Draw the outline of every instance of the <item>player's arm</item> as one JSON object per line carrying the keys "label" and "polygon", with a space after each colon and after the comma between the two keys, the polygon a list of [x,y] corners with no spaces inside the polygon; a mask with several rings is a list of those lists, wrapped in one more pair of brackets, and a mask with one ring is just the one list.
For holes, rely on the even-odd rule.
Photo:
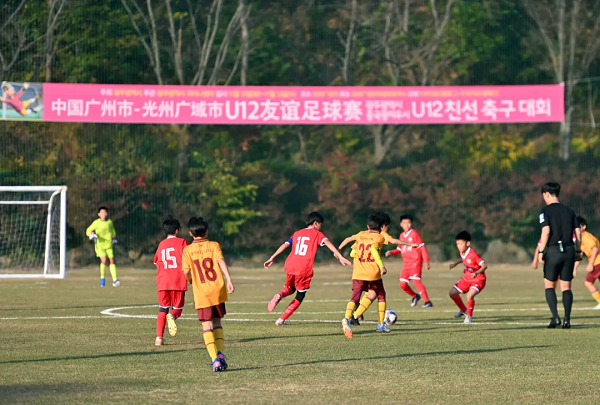
{"label": "player's arm", "polygon": [[356,238],[354,236],[350,236],[345,239],[344,240],[339,246],[337,250],[341,251],[345,246],[351,242],[355,242],[356,240]]}
{"label": "player's arm", "polygon": [[431,269],[430,260],[430,258],[428,252],[424,243],[420,246],[420,248],[421,254],[427,270]]}
{"label": "player's arm", "polygon": [[339,260],[342,265],[351,265],[351,262],[349,261],[345,258],[343,256],[328,239],[323,239],[323,244],[329,248],[333,253],[335,257]]}
{"label": "player's arm", "polygon": [[96,221],[94,221],[86,230],[86,236],[91,240],[89,241],[94,241],[98,239],[98,237],[95,232],[95,227]]}
{"label": "player's arm", "polygon": [[576,259],[577,261],[581,260],[582,256],[582,239],[581,230],[579,226],[579,225],[575,228],[576,242],[575,240],[576,255]]}
{"label": "player's arm", "polygon": [[182,270],[189,284],[193,284],[191,271],[192,267],[192,264],[191,259],[188,254],[183,253],[182,258]]}
{"label": "player's arm", "polygon": [[460,259],[456,261],[451,263],[449,266],[449,269],[452,269],[461,263],[462,263],[462,259]]}
{"label": "player's arm", "polygon": [[[597,246],[593,246],[591,250],[590,255],[588,255],[588,259],[587,272],[590,273],[594,271],[594,264],[598,254],[599,250]],[[578,263],[580,262],[575,262]]]}
{"label": "player's arm", "polygon": [[539,268],[538,267],[538,259],[539,249],[539,245],[537,245],[535,250],[533,259],[532,266],[535,269]]}
{"label": "player's arm", "polygon": [[477,271],[472,273],[473,277],[477,277],[475,276],[485,273],[488,267],[486,263],[484,261],[481,265],[480,269]]}
{"label": "player's arm", "polygon": [[228,292],[231,294],[235,292],[235,288],[232,282],[228,268],[225,262],[224,258],[219,258],[218,261],[219,265],[224,276],[226,280]]}
{"label": "player's arm", "polygon": [[379,251],[376,246],[372,245],[371,245],[370,249],[371,257],[373,258],[380,269],[382,275],[385,275],[387,272],[381,257],[379,253]]}
{"label": "player's arm", "polygon": [[388,240],[388,242],[392,244],[408,246],[416,248],[420,245],[419,244],[406,242],[399,240],[401,239],[391,238],[391,236]]}
{"label": "player's arm", "polygon": [[393,256],[397,255],[401,253],[401,251],[400,247],[398,247],[395,249],[386,251],[385,255],[387,256],[385,257]]}
{"label": "player's arm", "polygon": [[109,220],[109,231],[112,239],[112,243],[115,244],[117,244],[118,243],[116,235],[116,230],[114,226],[114,224],[112,220]]}
{"label": "player's arm", "polygon": [[547,225],[542,228],[540,241],[539,245],[538,258],[539,263],[544,263],[544,259],[543,255],[546,248],[547,243],[549,239],[550,231],[550,227],[551,226]]}
{"label": "player's arm", "polygon": [[266,268],[270,267],[273,263],[275,258],[280,254],[287,249],[287,247],[291,245],[291,238],[287,241],[283,243],[271,257],[264,263],[264,267]]}

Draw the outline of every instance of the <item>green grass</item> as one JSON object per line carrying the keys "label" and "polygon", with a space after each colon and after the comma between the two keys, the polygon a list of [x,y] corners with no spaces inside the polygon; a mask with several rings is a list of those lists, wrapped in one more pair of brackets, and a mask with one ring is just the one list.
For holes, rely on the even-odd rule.
{"label": "green grass", "polygon": [[[401,261],[389,261],[390,274],[384,278],[388,292],[388,306],[398,311],[399,322],[388,335],[375,334],[372,322],[355,328],[355,339],[345,339],[339,323],[351,292],[349,268],[328,266],[318,268],[309,294],[289,327],[275,327],[274,322],[289,301],[288,297],[272,315],[266,311],[266,303],[285,281],[281,267],[267,271],[260,269],[231,269],[237,290],[226,307],[230,313],[224,322],[226,350],[231,362],[228,373],[211,373],[199,323],[194,317],[193,305],[187,305],[179,322],[179,336],[167,339],[166,346],[154,348],[156,301],[154,271],[121,269],[122,287],[99,289],[96,270],[73,271],[67,280],[0,280],[1,335],[0,354],[0,403],[132,404],[237,403],[400,403],[407,404],[524,403],[531,404],[598,403],[600,311],[588,309],[596,305],[578,277],[574,283],[575,305],[572,330],[546,330],[549,315],[544,299],[541,273],[522,267],[490,266],[487,287],[477,299],[474,325],[464,325],[451,316],[457,310],[446,294],[461,272],[449,272],[441,264],[423,276],[435,308],[410,308],[408,297],[398,288],[396,279]],[[137,317],[104,316],[101,311],[117,307],[127,307],[113,312]],[[367,322],[376,320],[376,307],[366,311]]]}

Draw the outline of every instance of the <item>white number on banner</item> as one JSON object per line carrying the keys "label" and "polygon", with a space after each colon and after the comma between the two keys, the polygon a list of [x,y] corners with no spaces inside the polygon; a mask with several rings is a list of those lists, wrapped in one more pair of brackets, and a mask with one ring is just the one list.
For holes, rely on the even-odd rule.
{"label": "white number on banner", "polygon": [[176,250],[173,248],[166,248],[168,249],[163,249],[161,253],[163,262],[164,268],[178,268],[176,258],[170,254]]}
{"label": "white number on banner", "polygon": [[304,244],[310,240],[310,238],[308,237],[298,237],[295,249],[295,255],[304,256],[307,254],[308,249],[308,245]]}

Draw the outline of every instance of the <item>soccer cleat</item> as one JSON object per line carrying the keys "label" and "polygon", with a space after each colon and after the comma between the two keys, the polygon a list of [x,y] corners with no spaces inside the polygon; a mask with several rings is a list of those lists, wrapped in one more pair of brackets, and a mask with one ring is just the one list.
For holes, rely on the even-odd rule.
{"label": "soccer cleat", "polygon": [[600,304],[599,304],[592,309],[596,310],[600,310]]}
{"label": "soccer cleat", "polygon": [[350,319],[350,323],[351,325],[360,326],[360,324],[359,319],[353,316]]}
{"label": "soccer cleat", "polygon": [[222,364],[218,358],[211,363],[211,367],[213,372],[220,372],[224,371],[223,365]]}
{"label": "soccer cleat", "polygon": [[473,320],[473,318],[474,317],[466,315],[468,316],[465,316],[464,322],[462,323],[467,324],[472,324]]}
{"label": "soccer cleat", "polygon": [[275,322],[276,326],[288,326],[289,324],[284,320],[280,318]]}
{"label": "soccer cleat", "polygon": [[563,323],[562,328],[565,329],[569,329],[571,328],[570,321],[571,320],[564,320]]}
{"label": "soccer cleat", "polygon": [[465,312],[461,311],[458,311],[458,312],[454,314],[455,319],[456,318],[459,318],[465,315]]}
{"label": "soccer cleat", "polygon": [[268,311],[271,312],[272,312],[280,301],[281,299],[281,295],[279,294],[275,294],[273,298],[268,304]]}
{"label": "soccer cleat", "polygon": [[353,338],[353,333],[351,329],[350,320],[346,318],[345,317],[342,321],[343,330],[344,334],[347,338]]}
{"label": "soccer cleat", "polygon": [[155,346],[162,346],[164,343],[164,338],[160,337],[156,337],[155,342]]}
{"label": "soccer cleat", "polygon": [[100,281],[100,287],[105,287],[105,278],[101,278]]}
{"label": "soccer cleat", "polygon": [[114,286],[112,287],[119,287],[121,284],[119,280],[118,279],[114,281],[112,285]]}
{"label": "soccer cleat", "polygon": [[556,328],[556,327],[561,325],[561,320],[558,316],[557,318],[553,318],[547,327],[547,328],[552,329]]}
{"label": "soccer cleat", "polygon": [[433,304],[429,301],[427,302],[425,302],[422,306],[422,308],[426,308],[433,307]]}
{"label": "soccer cleat", "polygon": [[364,321],[365,320],[364,315],[361,315],[359,318],[359,320]]}
{"label": "soccer cleat", "polygon": [[227,358],[223,353],[219,351],[217,355],[217,357],[221,364],[223,368],[223,371],[227,371],[228,367]]}
{"label": "soccer cleat", "polygon": [[167,314],[166,318],[168,326],[169,333],[172,337],[176,336],[177,332],[177,326],[175,322],[175,320],[172,314],[168,313],[170,314]]}
{"label": "soccer cleat", "polygon": [[376,332],[381,333],[387,333],[391,332],[391,330],[387,325],[383,324],[378,324],[377,327]]}
{"label": "soccer cleat", "polygon": [[418,293],[416,296],[412,298],[411,305],[413,307],[415,307],[420,299],[421,299],[421,297]]}

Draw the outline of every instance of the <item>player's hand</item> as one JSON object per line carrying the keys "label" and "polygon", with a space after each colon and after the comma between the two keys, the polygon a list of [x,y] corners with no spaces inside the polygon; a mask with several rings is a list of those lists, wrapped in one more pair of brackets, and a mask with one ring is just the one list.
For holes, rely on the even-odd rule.
{"label": "player's hand", "polygon": [[89,236],[89,240],[92,241],[94,241],[98,239],[98,237],[93,231]]}
{"label": "player's hand", "polygon": [[391,256],[391,251],[386,251],[385,256],[387,257]]}
{"label": "player's hand", "polygon": [[30,84],[31,83],[26,82],[24,83],[23,84],[23,89],[26,90],[29,88]]}
{"label": "player's hand", "polygon": [[264,263],[264,268],[268,268],[274,263],[274,259],[270,258],[269,260]]}
{"label": "player's hand", "polygon": [[476,273],[471,273],[471,277],[474,278],[475,278],[479,275]]}
{"label": "player's hand", "polygon": [[340,262],[343,266],[350,265],[352,265],[352,263],[344,257],[340,255],[341,256],[337,257]]}
{"label": "player's hand", "polygon": [[589,262],[586,269],[588,273],[589,273],[593,272],[594,268],[593,263],[591,262]]}
{"label": "player's hand", "polygon": [[228,281],[227,284],[228,293],[231,294],[233,294],[235,292],[235,288],[232,282],[230,281]]}
{"label": "player's hand", "polygon": [[411,244],[410,246],[414,248],[418,248],[419,246],[419,244]]}
{"label": "player's hand", "polygon": [[388,274],[387,273],[387,269],[384,267],[380,269],[382,275]]}
{"label": "player's hand", "polygon": [[453,263],[452,262],[449,266],[449,268],[450,270],[454,268],[454,266],[455,268],[457,264]]}
{"label": "player's hand", "polygon": [[427,270],[430,270],[431,268],[431,266],[429,262],[425,263],[425,266]]}
{"label": "player's hand", "polygon": [[537,269],[538,267],[538,263],[537,261],[533,261],[531,265],[533,269]]}
{"label": "player's hand", "polygon": [[538,256],[539,256],[538,262],[542,264],[544,264],[544,260],[543,256],[544,257],[542,253],[540,252]]}
{"label": "player's hand", "polygon": [[116,237],[113,237],[112,240],[112,244],[114,245],[118,244],[118,241]]}

